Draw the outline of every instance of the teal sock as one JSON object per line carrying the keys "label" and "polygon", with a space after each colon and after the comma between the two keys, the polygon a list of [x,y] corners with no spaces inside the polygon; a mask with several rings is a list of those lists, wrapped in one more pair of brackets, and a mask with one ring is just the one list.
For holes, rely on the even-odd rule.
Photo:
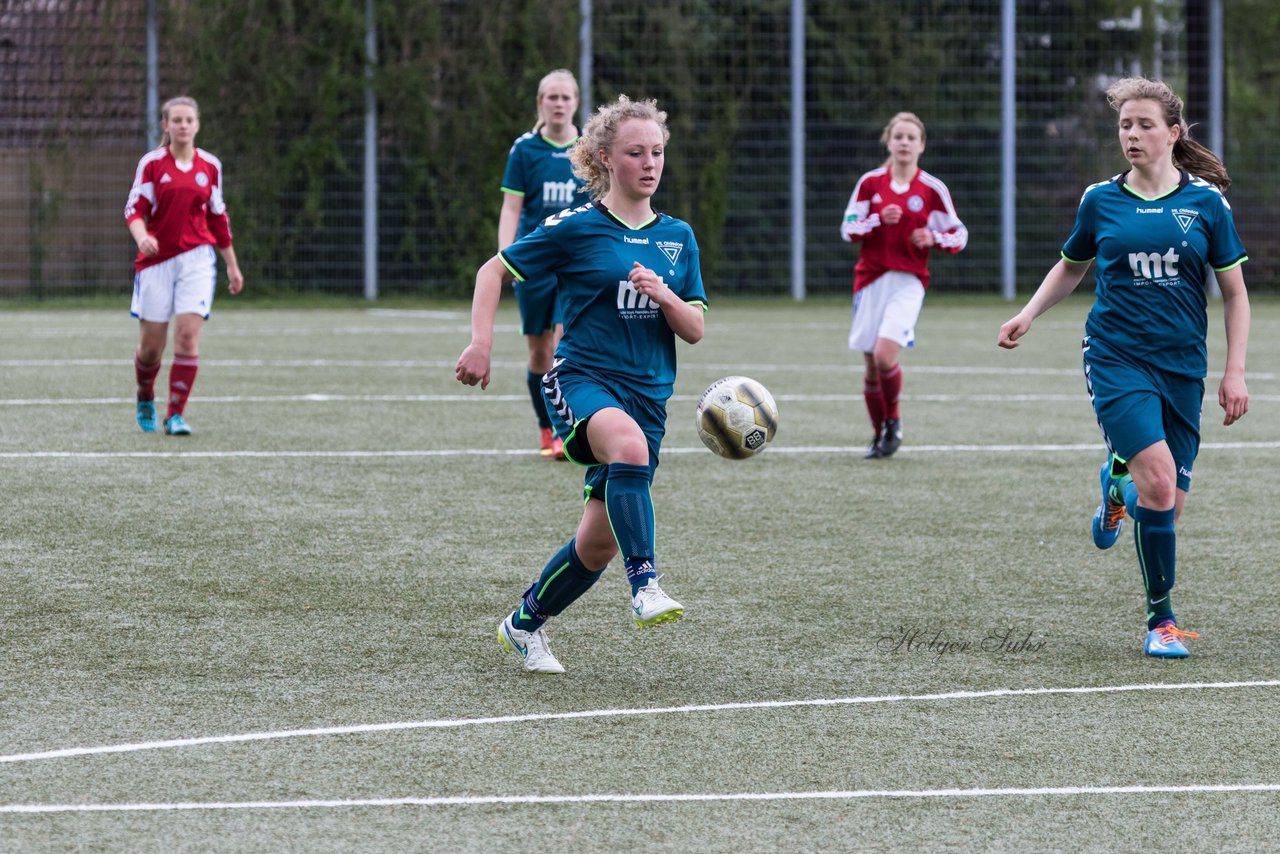
{"label": "teal sock", "polygon": [[605,503],[612,530],[622,555],[633,594],[651,578],[657,577],[654,567],[655,538],[654,529],[654,514],[650,490],[651,471],[648,465],[614,463],[608,465],[605,490]]}
{"label": "teal sock", "polygon": [[544,568],[538,580],[525,592],[519,608],[514,612],[513,623],[516,628],[525,631],[535,631],[543,625],[548,618],[560,614],[567,606],[580,597],[598,580],[604,569],[590,570],[581,561],[575,549],[576,538],[571,540],[556,553]]}
{"label": "teal sock", "polygon": [[1175,583],[1176,552],[1175,509],[1155,510],[1137,505],[1133,511],[1135,544],[1146,593],[1148,629],[1153,629],[1162,622],[1175,619],[1171,603],[1171,591]]}
{"label": "teal sock", "polygon": [[542,375],[527,370],[527,386],[540,429],[548,429],[552,427],[547,408],[546,400],[542,391]]}
{"label": "teal sock", "polygon": [[1112,500],[1122,501],[1125,505],[1127,514],[1132,518],[1137,507],[1138,497],[1138,490],[1131,477],[1126,474],[1111,483],[1110,490]]}

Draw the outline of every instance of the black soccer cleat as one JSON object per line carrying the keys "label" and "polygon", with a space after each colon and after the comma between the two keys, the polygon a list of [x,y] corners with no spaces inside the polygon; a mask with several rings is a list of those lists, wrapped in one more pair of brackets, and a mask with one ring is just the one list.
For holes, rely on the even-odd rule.
{"label": "black soccer cleat", "polygon": [[863,455],[863,459],[875,459],[881,456],[879,449],[880,432],[877,432],[873,437],[868,448]]}
{"label": "black soccer cleat", "polygon": [[900,447],[902,440],[902,431],[900,419],[889,419],[884,422],[878,440],[874,446],[878,457],[885,458],[892,456]]}

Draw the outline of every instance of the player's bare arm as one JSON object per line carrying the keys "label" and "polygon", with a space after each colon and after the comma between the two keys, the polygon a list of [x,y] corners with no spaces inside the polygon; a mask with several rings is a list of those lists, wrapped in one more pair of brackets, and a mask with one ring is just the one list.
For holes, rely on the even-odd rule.
{"label": "player's bare arm", "polygon": [[494,321],[502,288],[515,278],[496,254],[480,268],[477,274],[472,310],[472,339],[460,356],[455,367],[455,377],[461,383],[473,386],[479,383],[484,390],[490,382],[493,331]]}
{"label": "player's bare arm", "polygon": [[1049,272],[1033,296],[1019,313],[1001,326],[997,343],[1000,348],[1011,349],[1018,347],[1018,340],[1026,334],[1034,320],[1071,293],[1078,286],[1089,266],[1089,262],[1081,263],[1072,262],[1062,258]]}
{"label": "player's bare arm", "polygon": [[1219,404],[1224,411],[1224,425],[1229,426],[1244,416],[1248,410],[1248,392],[1245,380],[1245,368],[1247,345],[1251,322],[1251,309],[1241,267],[1237,265],[1231,269],[1217,272],[1216,276],[1222,295],[1227,348],[1226,364],[1218,393]]}

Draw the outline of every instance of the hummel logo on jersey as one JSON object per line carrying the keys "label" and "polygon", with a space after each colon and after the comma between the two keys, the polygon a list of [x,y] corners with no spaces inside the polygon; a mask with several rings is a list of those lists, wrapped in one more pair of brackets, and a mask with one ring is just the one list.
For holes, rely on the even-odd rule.
{"label": "hummel logo on jersey", "polygon": [[1146,253],[1138,252],[1129,254],[1129,263],[1134,277],[1150,280],[1169,279],[1177,278],[1179,274],[1178,264],[1180,257],[1172,247],[1162,255],[1156,252]]}
{"label": "hummel logo on jersey", "polygon": [[634,238],[624,235],[623,238],[625,243],[647,245],[649,244],[649,238]]}
{"label": "hummel logo on jersey", "polygon": [[172,180],[171,176],[166,172],[162,177],[160,181],[161,184],[171,182]]}
{"label": "hummel logo on jersey", "polygon": [[1135,212],[1141,214],[1159,214],[1164,212],[1163,206],[1158,208],[1136,208]]}

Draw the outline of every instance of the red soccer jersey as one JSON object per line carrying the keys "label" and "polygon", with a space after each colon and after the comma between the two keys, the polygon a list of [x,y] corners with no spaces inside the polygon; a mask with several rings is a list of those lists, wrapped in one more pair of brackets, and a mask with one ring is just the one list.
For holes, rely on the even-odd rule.
{"label": "red soccer jersey", "polygon": [[220,159],[196,147],[190,168],[181,168],[166,146],[147,153],[140,161],[124,212],[126,223],[141,218],[157,241],[160,251],[154,256],[144,256],[140,251],[135,261],[135,269],[141,270],[202,245],[213,244],[220,248],[227,248],[232,242],[228,216],[222,192],[221,175],[222,169]]}
{"label": "red soccer jersey", "polygon": [[[855,268],[854,291],[862,289],[890,270],[915,274],[927,289],[929,281],[927,262],[930,248],[916,248],[910,240],[911,231],[925,226],[933,232],[934,244],[939,250],[956,253],[967,245],[968,231],[956,214],[948,189],[942,181],[920,169],[907,185],[896,184],[888,167],[884,166],[864,173],[856,184],[846,209],[841,231],[843,239],[848,242],[861,241],[863,245]],[[897,223],[890,225],[881,222],[880,211],[892,203],[901,206],[903,216]]]}

